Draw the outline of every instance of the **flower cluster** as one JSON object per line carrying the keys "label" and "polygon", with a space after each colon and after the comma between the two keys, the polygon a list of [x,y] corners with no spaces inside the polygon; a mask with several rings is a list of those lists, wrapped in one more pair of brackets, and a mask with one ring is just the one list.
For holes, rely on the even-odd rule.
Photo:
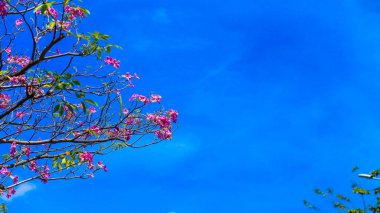
{"label": "flower cluster", "polygon": [[29,168],[31,171],[38,172],[37,167],[38,169],[37,165],[37,162],[35,161],[31,161],[29,165]]}
{"label": "flower cluster", "polygon": [[150,101],[151,103],[155,102],[160,103],[162,98],[161,96],[156,94],[152,94],[150,98]]}
{"label": "flower cluster", "polygon": [[120,61],[115,59],[108,56],[107,56],[104,61],[105,63],[111,65],[116,68],[120,68]]}
{"label": "flower cluster", "polygon": [[53,7],[49,7],[47,11],[45,11],[45,15],[49,15],[53,17],[54,19],[58,19],[58,13]]}
{"label": "flower cluster", "polygon": [[134,100],[145,103],[146,104],[150,103],[149,102],[149,100],[146,96],[138,94],[132,94],[132,95],[129,100],[130,101]]}
{"label": "flower cluster", "polygon": [[159,139],[163,139],[163,140],[167,139],[171,139],[172,135],[171,128],[172,130],[171,123],[172,122],[176,123],[177,121],[178,113],[174,110],[172,110],[172,109],[167,112],[167,115],[147,114],[146,119],[156,124],[160,129],[155,131],[154,133]]}
{"label": "flower cluster", "polygon": [[0,109],[5,109],[9,107],[9,103],[11,98],[10,97],[8,94],[0,94]]}
{"label": "flower cluster", "polygon": [[114,128],[114,129],[107,131],[107,135],[112,138],[116,138],[120,137],[124,138],[124,140],[128,141],[132,136],[132,132],[128,129],[126,129]]}
{"label": "flower cluster", "polygon": [[14,141],[11,145],[10,150],[10,155],[12,155],[14,157],[16,155],[16,151],[17,145]]}
{"label": "flower cluster", "polygon": [[10,77],[10,83],[13,85],[25,84],[27,81],[26,77],[24,76],[26,75],[19,75],[21,76],[16,76]]}
{"label": "flower cluster", "polygon": [[132,87],[134,87],[134,86],[131,80],[133,78],[140,79],[140,78],[135,72],[133,76],[128,72],[126,72],[126,74],[120,76],[124,78],[125,78],[129,81],[129,85]]}
{"label": "flower cluster", "polygon": [[46,165],[44,165],[42,170],[40,170],[40,178],[43,183],[47,183],[50,176],[51,175],[49,171],[49,167]]}
{"label": "flower cluster", "polygon": [[0,14],[2,17],[3,18],[7,15],[7,11],[8,7],[4,1],[1,1],[0,4]]}
{"label": "flower cluster", "polygon": [[13,64],[21,65],[19,66],[25,67],[30,61],[29,57],[25,56],[24,57],[14,56],[9,56],[7,60],[8,63],[10,64],[14,63]]}
{"label": "flower cluster", "polygon": [[129,100],[130,101],[134,100],[140,102],[142,102],[146,104],[153,103],[155,102],[160,103],[162,99],[162,97],[160,95],[156,94],[152,94],[150,98],[147,97],[143,95],[139,94],[132,94]]}
{"label": "flower cluster", "polygon": [[85,17],[85,13],[83,11],[80,7],[72,7],[68,5],[67,5],[64,7],[64,11],[69,14],[68,15],[69,20],[73,20],[77,18],[78,17],[83,18]]}
{"label": "flower cluster", "polygon": [[19,25],[23,24],[23,22],[21,18],[20,18],[16,20],[15,23],[16,26],[21,26]]}

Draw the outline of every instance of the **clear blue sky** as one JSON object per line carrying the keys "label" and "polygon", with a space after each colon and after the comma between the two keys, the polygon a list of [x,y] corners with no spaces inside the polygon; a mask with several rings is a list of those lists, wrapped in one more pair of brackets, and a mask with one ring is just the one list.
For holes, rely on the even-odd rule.
{"label": "clear blue sky", "polygon": [[299,213],[308,211],[302,204],[303,199],[316,200],[311,191],[315,187],[332,187],[344,192],[349,192],[350,182],[354,178],[349,172],[354,165],[360,166],[363,173],[380,167],[380,10],[380,2],[373,0],[233,0],[218,1],[214,0],[191,1],[177,0],[108,0],[104,1],[84,1],[92,13],[85,23],[85,30],[95,30],[112,35],[112,41],[119,44],[125,49],[121,52],[115,52],[112,56],[122,60],[121,70],[137,72],[142,79],[135,87],[139,91],[148,93],[152,91],[163,95],[165,106],[178,109],[180,126],[172,141],[144,149],[136,150],[129,149],[110,155],[104,159],[109,168],[109,173],[98,173],[95,179],[86,181],[51,182],[45,185],[35,182],[26,189],[26,193],[7,203],[11,212],[66,213],[93,212],[201,213],[208,212],[270,213],[285,212]]}

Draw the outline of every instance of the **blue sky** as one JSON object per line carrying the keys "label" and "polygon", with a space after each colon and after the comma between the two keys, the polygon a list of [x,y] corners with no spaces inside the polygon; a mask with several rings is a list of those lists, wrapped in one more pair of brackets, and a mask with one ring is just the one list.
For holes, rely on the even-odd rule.
{"label": "blue sky", "polygon": [[[90,31],[95,30],[112,35],[112,41],[121,45],[125,49],[113,53],[114,57],[122,60],[122,70],[140,73],[141,80],[136,85],[136,90],[144,93],[157,92],[163,96],[165,106],[179,110],[180,127],[171,141],[144,149],[128,149],[108,156],[104,159],[109,168],[108,174],[99,173],[94,180],[82,181],[54,182],[44,185],[37,182],[26,185],[24,192],[7,203],[12,212],[161,212],[165,213],[224,212],[308,212],[301,202],[304,198],[318,202],[312,193],[314,187],[332,187],[342,192],[349,192],[351,181],[356,178],[349,172],[353,166],[358,165],[363,173],[379,168],[380,126],[380,2],[373,0],[312,1],[288,0],[183,1],[145,0],[110,0],[93,2],[83,1],[92,13],[85,23],[84,29]],[[320,206],[328,212],[332,211],[321,201]]]}

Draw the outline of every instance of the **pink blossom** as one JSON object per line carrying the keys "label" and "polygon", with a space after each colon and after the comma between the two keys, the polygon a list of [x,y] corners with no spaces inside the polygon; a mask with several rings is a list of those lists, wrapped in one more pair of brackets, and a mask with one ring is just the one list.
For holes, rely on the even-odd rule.
{"label": "pink blossom", "polygon": [[17,177],[19,176],[12,176],[11,174],[10,178],[13,180],[13,184],[17,183],[19,178]]}
{"label": "pink blossom", "polygon": [[95,108],[94,107],[90,107],[89,109],[90,113],[94,114],[95,113],[97,112]]}
{"label": "pink blossom", "polygon": [[71,22],[65,21],[59,21],[55,23],[58,24],[56,25],[64,30],[66,30],[71,26]]}
{"label": "pink blossom", "polygon": [[166,128],[162,129],[161,129],[154,132],[154,134],[160,139],[164,139],[162,140],[169,139],[172,137],[172,133],[171,133],[170,129]]}
{"label": "pink blossom", "polygon": [[28,158],[31,152],[31,150],[29,146],[25,145],[24,144],[23,151],[23,152]]}
{"label": "pink blossom", "polygon": [[0,171],[1,174],[6,175],[9,173],[8,169],[6,167],[2,167]]}
{"label": "pink blossom", "polygon": [[162,98],[160,95],[156,94],[152,94],[150,100],[150,102],[154,103],[152,102],[156,102],[160,103]]}
{"label": "pink blossom", "polygon": [[10,82],[12,85],[19,84],[24,84],[26,83],[26,79],[25,75],[19,75],[21,76],[16,76],[10,77]]}
{"label": "pink blossom", "polygon": [[50,7],[45,13],[45,15],[49,15],[53,17],[54,19],[58,19],[58,12],[52,7]]}
{"label": "pink blossom", "polygon": [[146,115],[146,120],[154,121],[155,120],[157,115],[149,113]]}
{"label": "pink blossom", "polygon": [[105,63],[113,66],[116,68],[120,68],[120,61],[115,59],[108,56],[107,56],[104,61]]}
{"label": "pink blossom", "polygon": [[101,132],[100,128],[96,125],[93,125],[91,128],[91,130],[98,134],[102,133]]}
{"label": "pink blossom", "polygon": [[134,72],[134,76],[136,79],[140,79],[140,77],[135,73]]}
{"label": "pink blossom", "polygon": [[143,103],[147,104],[149,103],[149,99],[145,96],[138,94],[132,94],[132,95],[129,100],[129,101],[134,100],[136,100],[140,102],[145,102]]}
{"label": "pink blossom", "polygon": [[131,79],[135,76],[133,76],[128,72],[124,75],[121,76],[125,78],[129,81],[131,80],[129,79]]}
{"label": "pink blossom", "polygon": [[73,20],[78,17],[84,18],[85,16],[84,12],[83,11],[80,7],[72,7],[68,5],[66,5],[64,9],[65,12],[69,13],[69,19],[72,20]]}
{"label": "pink blossom", "polygon": [[10,154],[13,156],[15,156],[16,152],[16,148],[17,146],[16,142],[13,142],[11,145]]}
{"label": "pink blossom", "polygon": [[11,49],[12,48],[9,47],[5,48],[4,52],[5,51],[9,56],[11,53]]}
{"label": "pink blossom", "polygon": [[128,115],[129,114],[129,110],[125,108],[124,108],[122,112],[123,112],[124,115]]}
{"label": "pink blossom", "polygon": [[178,112],[172,109],[168,110],[168,113],[172,121],[172,122],[176,123],[177,121],[178,116]]}
{"label": "pink blossom", "polygon": [[31,161],[29,167],[30,170],[36,172],[37,172],[37,162],[35,161]]}
{"label": "pink blossom", "polygon": [[49,167],[46,165],[44,165],[42,170],[40,172],[40,178],[43,183],[47,183],[50,176],[51,175],[49,171]]}
{"label": "pink blossom", "polygon": [[91,170],[94,168],[94,164],[91,162],[89,162],[87,168]]}
{"label": "pink blossom", "polygon": [[23,57],[13,56],[9,56],[7,60],[8,63],[12,64],[12,63],[20,65],[20,66],[25,67],[30,61],[29,57],[25,56]]}
{"label": "pink blossom", "polygon": [[26,114],[26,112],[16,112],[16,117],[22,119]]}
{"label": "pink blossom", "polygon": [[9,188],[7,192],[6,198],[7,196],[8,200],[10,197],[16,193],[15,189],[13,188]]}
{"label": "pink blossom", "polygon": [[93,160],[93,155],[89,152],[85,152],[87,151],[80,153],[79,157],[81,162],[92,162]]}
{"label": "pink blossom", "polygon": [[0,109],[5,109],[9,107],[10,97],[8,94],[0,94]]}
{"label": "pink blossom", "polygon": [[102,169],[106,172],[108,171],[106,165],[105,165],[100,161],[97,163],[98,167]]}
{"label": "pink blossom", "polygon": [[7,15],[7,11],[8,7],[4,1],[1,1],[0,4],[0,14],[2,17],[3,18]]}
{"label": "pink blossom", "polygon": [[23,24],[23,22],[21,18],[20,18],[15,21],[15,25],[18,26],[22,24]]}

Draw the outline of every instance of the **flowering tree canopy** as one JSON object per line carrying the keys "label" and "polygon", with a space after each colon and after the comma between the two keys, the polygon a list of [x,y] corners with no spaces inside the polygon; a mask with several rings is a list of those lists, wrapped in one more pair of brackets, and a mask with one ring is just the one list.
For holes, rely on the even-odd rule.
{"label": "flowering tree canopy", "polygon": [[2,21],[0,32],[0,142],[3,146],[3,153],[0,164],[0,192],[11,198],[17,185],[38,179],[44,183],[55,180],[80,178],[84,179],[92,177],[94,173],[101,170],[107,171],[105,164],[97,158],[102,155],[127,147],[139,148],[154,144],[172,137],[172,126],[177,120],[178,113],[174,110],[166,111],[157,105],[161,102],[161,96],[157,94],[143,95],[130,93],[134,81],[139,79],[139,75],[119,71],[120,61],[109,56],[112,49],[121,47],[108,42],[109,36],[98,32],[81,33],[79,25],[89,15],[89,11],[70,0],[56,2],[44,0],[9,0],[0,2],[0,14]]}

